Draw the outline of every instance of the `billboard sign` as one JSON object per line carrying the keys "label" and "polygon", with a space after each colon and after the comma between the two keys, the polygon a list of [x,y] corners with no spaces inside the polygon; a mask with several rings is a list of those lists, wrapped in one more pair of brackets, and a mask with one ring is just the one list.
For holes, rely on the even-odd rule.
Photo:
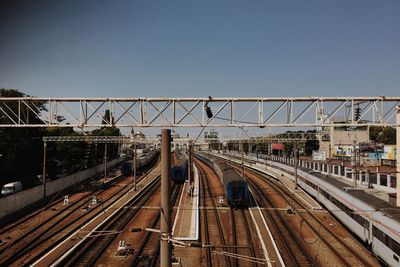
{"label": "billboard sign", "polygon": [[326,159],[326,153],[325,151],[315,150],[312,152],[313,160],[320,161],[325,161]]}
{"label": "billboard sign", "polygon": [[396,160],[396,157],[397,153],[395,145],[385,145],[384,147],[384,151],[382,157],[382,159],[387,160]]}
{"label": "billboard sign", "polygon": [[361,154],[362,153],[373,153],[371,152],[379,153],[383,153],[384,151],[384,144],[380,143],[360,143],[359,145]]}
{"label": "billboard sign", "polygon": [[273,143],[272,146],[272,150],[284,150],[284,144],[282,143]]}
{"label": "billboard sign", "polygon": [[335,156],[346,157],[351,157],[353,153],[353,146],[351,145],[339,145],[335,146]]}

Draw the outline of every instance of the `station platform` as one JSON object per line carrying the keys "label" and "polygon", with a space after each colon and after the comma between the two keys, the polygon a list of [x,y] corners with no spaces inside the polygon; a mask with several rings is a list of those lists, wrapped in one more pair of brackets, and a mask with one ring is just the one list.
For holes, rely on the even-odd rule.
{"label": "station platform", "polygon": [[175,239],[185,241],[193,241],[198,240],[199,236],[199,182],[198,171],[196,167],[193,168],[194,172],[192,185],[187,181],[185,182],[179,202],[179,204],[177,212],[173,226],[172,233]]}

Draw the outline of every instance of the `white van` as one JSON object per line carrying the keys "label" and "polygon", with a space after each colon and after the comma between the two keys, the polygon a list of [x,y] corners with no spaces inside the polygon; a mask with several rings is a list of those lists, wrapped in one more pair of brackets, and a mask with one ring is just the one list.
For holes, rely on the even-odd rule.
{"label": "white van", "polygon": [[9,183],[4,185],[1,191],[1,194],[4,196],[12,194],[17,192],[22,191],[22,185],[20,181],[15,182]]}

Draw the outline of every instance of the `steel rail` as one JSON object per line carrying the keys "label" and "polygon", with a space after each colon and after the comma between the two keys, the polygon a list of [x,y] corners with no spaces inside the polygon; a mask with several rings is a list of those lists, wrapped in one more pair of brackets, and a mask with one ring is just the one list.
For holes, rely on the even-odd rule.
{"label": "steel rail", "polygon": [[[206,173],[205,168],[199,165],[199,170],[201,174],[201,177],[204,183],[207,192],[212,204],[212,208],[217,225],[221,243],[223,248],[224,252],[227,252],[226,248],[227,246],[223,231],[220,217],[218,212],[216,208],[216,204],[214,198],[211,193],[209,182],[206,176]],[[231,267],[231,261],[229,257],[225,255],[225,262],[227,267]],[[202,162],[211,169],[214,170],[211,166],[208,165],[208,163],[204,162],[203,159],[196,157],[196,160],[198,160]]]}
{"label": "steel rail", "polygon": [[[57,264],[59,266],[94,266],[96,262],[113,241],[116,235],[108,235],[106,236],[99,236],[88,238],[74,249],[73,253],[68,253],[70,254]],[[160,176],[152,182],[147,188],[147,190],[143,190],[140,194],[136,196],[117,213],[111,218],[109,220],[106,224],[99,228],[99,231],[104,231],[111,230],[122,231],[128,223],[132,220],[139,210],[134,208],[132,212],[130,208],[134,206],[141,206],[149,200],[157,190],[160,184]]]}
{"label": "steel rail", "polygon": [[[252,258],[256,258],[256,255],[253,242],[252,239],[251,231],[250,230],[250,226],[248,221],[244,210],[240,210],[240,212],[244,222],[245,231],[246,231],[247,242],[249,246],[250,253]],[[253,261],[253,266],[257,266],[258,265],[254,262]]]}
{"label": "steel rail", "polygon": [[[299,209],[305,210],[307,212],[297,212],[303,220],[324,242],[334,253],[342,262],[345,265],[349,266],[354,266],[355,262],[349,262],[348,258],[337,250],[327,238],[320,233],[320,229],[317,229],[306,217],[305,219],[305,214],[311,217],[311,219],[318,223],[318,225],[322,226],[324,231],[328,234],[336,241],[346,250],[360,263],[364,266],[369,266],[368,262],[357,252],[352,248],[345,242],[334,233],[324,222],[319,219],[307,209],[307,207],[295,197],[289,194],[285,190],[279,183],[275,183],[279,190],[279,194],[283,197],[290,203],[295,203],[298,207],[291,205],[296,212]],[[287,200],[291,198],[291,201]],[[349,259],[352,260],[351,256]]]}
{"label": "steel rail", "polygon": [[[274,185],[274,187],[278,189],[277,191],[281,197],[285,199],[289,204],[294,203],[299,207],[291,205],[294,210],[313,231],[315,233],[323,240],[325,244],[345,266],[354,266],[355,262],[349,262],[345,256],[341,254],[338,250],[334,248],[331,242],[325,237],[320,234],[320,230],[318,229],[305,217],[303,212],[297,211],[299,209],[305,210],[305,213],[308,215],[323,228],[326,232],[346,250],[351,253],[358,262],[363,266],[369,266],[368,262],[356,251],[340,238],[327,226],[311,212],[309,210],[305,205],[289,192],[287,192],[287,189],[282,185],[272,178],[268,178],[268,176],[256,170],[250,168],[246,166],[246,169],[251,172],[264,177],[267,177],[267,182]],[[288,170],[283,170],[286,172]]]}
{"label": "steel rail", "polygon": [[[88,222],[97,215],[100,214],[110,206],[114,204],[119,199],[127,194],[131,188],[134,188],[131,181],[128,186],[122,187],[105,200],[104,200],[102,204],[97,206],[88,213],[84,213],[79,215],[69,222],[59,228],[55,231],[50,233],[42,239],[38,239],[31,244],[29,248],[24,249],[24,251],[31,252],[34,249],[41,246],[46,242],[52,240],[52,238],[58,234],[62,233],[64,235],[50,244],[43,250],[36,254],[32,257],[28,259],[27,263],[25,262],[24,264],[32,264],[52,249],[65,240],[73,233],[79,230],[81,226]],[[140,177],[140,179],[144,178],[147,175],[145,174]],[[154,165],[148,172],[157,167]],[[68,231],[64,233],[63,230],[68,229]],[[79,222],[82,218],[83,222]],[[64,222],[61,219],[60,223]],[[19,251],[21,254],[23,251]]]}
{"label": "steel rail", "polygon": [[[205,242],[206,244],[210,244],[210,239],[209,230],[207,226],[208,224],[208,217],[207,210],[205,207],[207,206],[205,188],[205,183],[203,179],[200,179],[201,186],[203,190],[200,190],[200,193],[202,197],[203,205],[203,217],[205,229],[204,234],[205,232]],[[207,267],[212,267],[212,258],[211,256],[212,250],[210,246],[209,246],[207,247],[206,248]],[[194,162],[196,165],[199,171],[199,176],[200,174],[200,167],[196,160]]]}
{"label": "steel rail", "polygon": [[[266,209],[266,215],[268,220],[271,224],[275,234],[274,236],[278,237],[277,244],[281,248],[280,251],[284,250],[289,257],[288,259],[292,265],[297,266],[303,266],[306,264],[307,266],[314,265],[314,261],[312,257],[305,247],[301,243],[297,235],[289,225],[286,220],[282,217],[280,213],[276,213],[275,216],[272,215],[270,210]],[[255,183],[252,179],[248,178],[247,180],[249,184],[252,188],[256,195],[254,196],[257,200],[257,202],[263,204],[263,206],[267,207],[272,205],[271,201],[262,193],[260,191]]]}

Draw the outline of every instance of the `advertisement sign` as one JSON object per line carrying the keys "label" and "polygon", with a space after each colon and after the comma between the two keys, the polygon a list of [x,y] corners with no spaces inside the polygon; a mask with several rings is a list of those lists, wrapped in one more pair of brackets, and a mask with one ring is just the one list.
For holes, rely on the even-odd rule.
{"label": "advertisement sign", "polygon": [[320,161],[325,161],[326,159],[326,155],[325,151],[314,150],[312,153],[313,159],[313,160]]}
{"label": "advertisement sign", "polygon": [[382,153],[378,153],[372,152],[374,153],[364,153],[360,154],[360,164],[364,166],[381,166]]}
{"label": "advertisement sign", "polygon": [[396,157],[397,153],[395,145],[385,145],[384,147],[384,151],[382,157],[382,159],[387,160],[396,160]]}
{"label": "advertisement sign", "polygon": [[284,144],[282,143],[273,143],[272,146],[272,150],[284,150]]}
{"label": "advertisement sign", "polygon": [[380,143],[361,143],[359,144],[360,152],[363,153],[370,153],[368,152],[383,153],[384,151],[384,144]]}
{"label": "advertisement sign", "polygon": [[353,146],[351,145],[339,145],[335,146],[334,156],[347,157],[351,157],[353,153]]}

